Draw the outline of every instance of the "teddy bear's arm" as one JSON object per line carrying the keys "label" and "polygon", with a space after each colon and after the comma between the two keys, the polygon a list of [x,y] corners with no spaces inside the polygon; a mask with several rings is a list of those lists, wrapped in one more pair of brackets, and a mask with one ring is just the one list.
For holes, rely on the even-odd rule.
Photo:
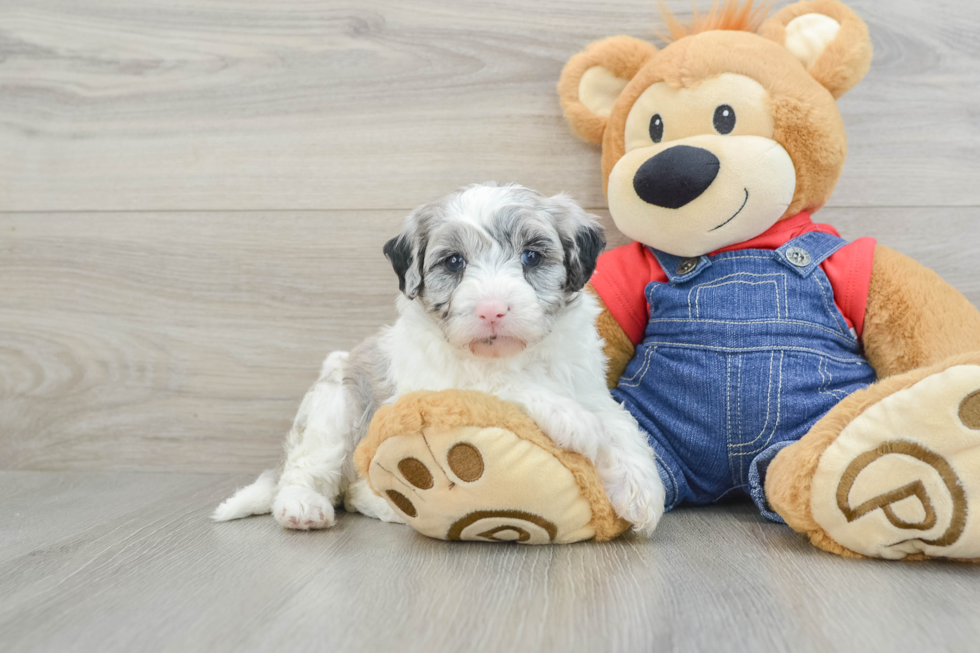
{"label": "teddy bear's arm", "polygon": [[980,350],[980,312],[961,294],[932,271],[910,258],[881,245],[876,245],[864,326],[863,339],[866,357],[879,376],[883,378],[935,363],[953,355]]}
{"label": "teddy bear's arm", "polygon": [[635,349],[631,340],[614,317],[591,284],[587,284],[586,290],[594,295],[603,309],[597,320],[597,330],[605,342],[604,352],[608,360],[606,380],[609,388],[617,387],[619,380],[627,365],[634,355]]}

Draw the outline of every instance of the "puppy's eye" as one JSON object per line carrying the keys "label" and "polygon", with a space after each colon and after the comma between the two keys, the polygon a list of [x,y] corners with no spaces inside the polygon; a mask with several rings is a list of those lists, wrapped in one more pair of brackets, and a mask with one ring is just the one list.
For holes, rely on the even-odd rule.
{"label": "puppy's eye", "polygon": [[654,143],[660,143],[663,137],[664,125],[662,118],[659,114],[654,114],[651,119],[649,127],[649,133],[651,138]]}
{"label": "puppy's eye", "polygon": [[532,268],[536,267],[542,262],[542,257],[539,252],[532,250],[525,250],[522,254],[521,259],[522,263],[525,267]]}
{"label": "puppy's eye", "polygon": [[460,254],[452,254],[443,261],[445,266],[451,273],[459,273],[466,267],[466,261]]}
{"label": "puppy's eye", "polygon": [[715,128],[719,133],[723,135],[731,133],[735,127],[736,119],[735,113],[731,106],[727,105],[719,105],[714,112],[713,123]]}

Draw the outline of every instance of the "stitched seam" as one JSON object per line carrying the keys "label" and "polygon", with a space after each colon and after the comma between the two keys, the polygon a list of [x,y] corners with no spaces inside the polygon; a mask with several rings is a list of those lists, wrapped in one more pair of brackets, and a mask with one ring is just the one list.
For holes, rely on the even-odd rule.
{"label": "stitched seam", "polygon": [[[742,373],[743,357],[739,356],[738,381],[738,386],[740,390],[742,387]],[[739,393],[738,398],[737,405],[738,409],[739,429],[740,434],[742,427],[741,410],[741,393]]]}
{"label": "stitched seam", "polygon": [[770,357],[770,363],[768,379],[767,396],[767,407],[765,421],[759,433],[752,441],[741,443],[735,446],[740,447],[752,445],[760,439],[768,428],[771,411],[772,377],[774,357],[776,352],[772,350]]}
{"label": "stitched seam", "polygon": [[665,461],[664,457],[662,456],[654,449],[655,460],[659,460],[662,468],[666,471],[671,480],[673,497],[674,501],[670,502],[673,506],[677,502],[679,491],[679,485],[673,472]]}
{"label": "stitched seam", "polygon": [[715,257],[712,257],[715,264],[727,261],[735,260],[740,259],[756,259],[771,260],[772,257],[768,256],[757,256],[747,255],[735,256],[720,258],[724,254],[720,254]]}
{"label": "stitched seam", "polygon": [[628,387],[634,388],[639,386],[642,382],[649,367],[652,354],[655,348],[649,346],[644,353],[644,360],[639,370],[631,377],[627,379],[620,378],[619,386]]}
{"label": "stitched seam", "polygon": [[781,274],[783,284],[784,298],[784,318],[789,319],[789,312],[788,289],[789,284],[788,282],[785,273]]}
{"label": "stitched seam", "polygon": [[[653,344],[659,347],[670,348],[691,348],[735,352],[741,352],[762,351],[769,352],[773,351],[773,347],[747,347],[739,348],[716,345],[703,345],[684,343],[657,341],[651,341],[645,344]],[[846,364],[866,364],[866,360],[862,357],[857,356],[850,358],[843,358],[830,355],[818,350],[802,347],[790,346],[788,347],[781,347],[779,351],[798,351],[810,353]]]}
{"label": "stitched seam", "polygon": [[[850,344],[857,345],[858,341],[852,337],[840,333],[834,330],[816,323],[800,320],[722,320],[705,318],[697,320],[697,324],[705,323],[728,324],[781,324],[805,326],[815,328],[826,332]],[[649,323],[662,322],[670,322],[687,323],[691,321],[681,318],[658,318],[649,320]]]}
{"label": "stitched seam", "polygon": [[[756,285],[773,284],[776,288],[776,307],[777,317],[779,317],[780,310],[779,293],[779,284],[774,278],[766,281],[753,282],[740,280],[729,281],[724,283],[703,284],[692,290],[696,290],[695,299],[695,308],[700,320],[699,295],[701,290],[726,286],[735,284]],[[728,275],[715,281],[721,281],[735,275]],[[749,275],[752,276],[778,276],[776,275]],[[777,275],[783,277],[785,285],[785,275]],[[736,273],[740,275],[746,273]]]}
{"label": "stitched seam", "polygon": [[[726,394],[727,442],[729,455],[733,447],[732,436],[732,431],[731,408],[730,403],[732,389],[731,380],[731,361],[732,355],[726,356]],[[728,464],[731,477],[734,479],[735,475],[732,456],[728,455]]]}
{"label": "stitched seam", "polygon": [[824,370],[825,359],[822,358],[818,360],[818,365],[817,370],[821,378],[821,384],[818,389],[818,394],[827,394],[826,390],[828,382]]}
{"label": "stitched seam", "polygon": [[764,274],[745,272],[736,272],[718,278],[710,282],[703,284],[698,287],[708,287],[715,282],[722,281],[729,278],[739,276],[762,277],[781,277],[785,278],[785,273],[764,273]]}
{"label": "stitched seam", "polygon": [[846,392],[841,389],[831,389],[834,378],[830,368],[826,366],[825,361],[821,361],[824,365],[823,371],[825,371],[827,379],[825,384],[821,387],[820,394],[824,394],[833,398],[837,401],[839,401],[846,397]]}
{"label": "stitched seam", "polygon": [[846,324],[847,323],[841,324],[841,320],[838,316],[840,312],[832,310],[831,305],[832,302],[828,298],[826,290],[823,286],[817,279],[813,279],[814,282],[820,290],[823,297],[828,314],[841,331],[841,333],[847,333]]}
{"label": "stitched seam", "polygon": [[[781,421],[781,394],[783,383],[782,371],[785,353],[784,351],[780,351],[781,357],[778,372],[779,376],[779,380],[777,388],[777,408],[775,421],[768,438],[759,448],[749,452],[745,452],[734,454],[742,457],[751,455],[755,455],[769,447]],[[744,467],[744,459],[741,461]],[[768,419],[768,408],[767,410],[767,421]],[[770,381],[770,390],[771,388],[771,379]]]}

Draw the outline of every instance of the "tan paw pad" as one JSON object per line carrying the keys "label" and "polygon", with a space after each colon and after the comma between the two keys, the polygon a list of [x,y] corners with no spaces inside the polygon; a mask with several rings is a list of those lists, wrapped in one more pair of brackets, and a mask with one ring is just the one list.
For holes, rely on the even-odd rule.
{"label": "tan paw pad", "polygon": [[428,427],[423,433],[391,437],[380,444],[370,464],[369,475],[372,486],[394,506],[416,530],[438,539],[535,544],[576,541],[592,537],[590,505],[582,495],[571,472],[552,455],[505,429],[463,427],[443,430]]}
{"label": "tan paw pad", "polygon": [[913,554],[959,558],[980,558],[980,515],[971,515],[971,507],[980,503],[980,366],[961,365],[947,369],[882,399],[848,424],[822,455],[812,483],[811,508],[814,519],[833,539],[848,549],[868,556],[897,559]]}

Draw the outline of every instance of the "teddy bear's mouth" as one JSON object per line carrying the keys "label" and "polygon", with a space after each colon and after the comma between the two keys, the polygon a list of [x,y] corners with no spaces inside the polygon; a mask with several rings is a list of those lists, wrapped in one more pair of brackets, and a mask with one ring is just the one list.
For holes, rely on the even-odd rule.
{"label": "teddy bear's mouth", "polygon": [[749,197],[749,193],[747,188],[743,188],[745,195],[745,197],[741,206],[730,218],[708,231],[711,232],[717,230],[731,222],[744,208],[746,205]]}

